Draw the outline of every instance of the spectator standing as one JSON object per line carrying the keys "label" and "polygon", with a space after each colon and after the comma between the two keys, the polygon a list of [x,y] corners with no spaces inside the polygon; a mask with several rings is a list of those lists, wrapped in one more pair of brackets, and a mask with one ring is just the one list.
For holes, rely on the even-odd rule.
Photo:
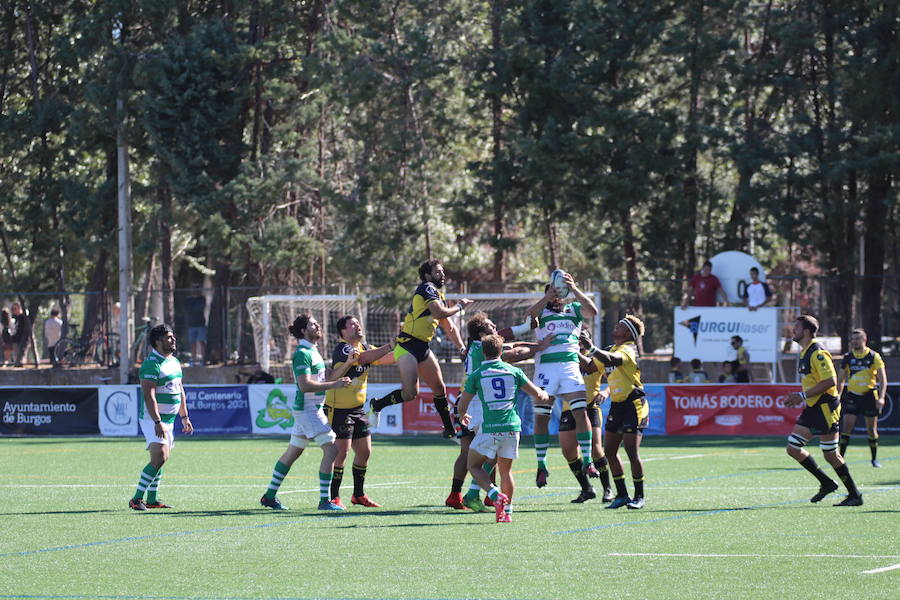
{"label": "spectator standing", "polygon": [[759,270],[755,267],[751,267],[750,272],[751,281],[746,287],[742,297],[746,305],[750,311],[755,311],[769,302],[774,296],[771,287],[765,282],[759,280]]}
{"label": "spectator standing", "polygon": [[735,378],[733,372],[733,363],[730,361],[723,361],[722,366],[722,372],[719,376],[718,383],[735,383]]}
{"label": "spectator standing", "polygon": [[707,372],[703,368],[702,362],[696,358],[691,360],[692,371],[689,377],[689,383],[709,383],[709,377]]}
{"label": "spectator standing", "polygon": [[2,338],[2,360],[4,366],[12,362],[14,353],[13,338],[14,328],[14,323],[8,310],[4,308],[0,313],[0,327],[2,327],[2,334],[0,334]]}
{"label": "spectator standing", "polygon": [[60,311],[55,307],[50,310],[50,316],[43,322],[43,332],[47,350],[51,363],[55,367],[59,366],[55,353],[55,348],[62,335],[62,329],[63,321],[59,318]]}
{"label": "spectator standing", "polygon": [[680,371],[680,367],[681,361],[678,357],[673,356],[670,360],[670,372],[668,375],[668,383],[684,383],[685,379],[684,374]]}
{"label": "spectator standing", "polygon": [[14,331],[12,334],[12,339],[14,355],[14,366],[18,367],[22,367],[22,359],[25,352],[30,330],[30,323],[27,316],[23,311],[19,302],[14,302],[11,306],[11,317],[14,322]]}
{"label": "spectator standing", "polygon": [[186,299],[184,308],[188,335],[188,342],[191,349],[191,365],[203,365],[205,356],[205,346],[207,339],[207,332],[205,311],[206,307],[206,300],[199,286],[195,285],[190,296]]}
{"label": "spectator standing", "polygon": [[706,261],[701,269],[699,273],[695,274],[687,283],[681,306],[685,310],[691,300],[693,306],[704,307],[710,307],[717,306],[717,300],[721,297],[721,304],[727,306],[727,298],[719,280],[711,271],[713,266],[710,261]]}
{"label": "spectator standing", "polygon": [[749,353],[743,345],[743,341],[742,337],[736,335],[731,338],[731,344],[735,357],[732,363],[732,369],[735,378],[735,382],[740,383],[747,383],[751,382],[750,365],[750,357]]}

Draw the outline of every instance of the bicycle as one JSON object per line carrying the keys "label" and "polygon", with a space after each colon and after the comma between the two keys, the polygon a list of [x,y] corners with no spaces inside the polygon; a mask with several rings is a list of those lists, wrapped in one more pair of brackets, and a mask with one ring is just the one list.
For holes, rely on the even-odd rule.
{"label": "bicycle", "polygon": [[[155,322],[154,318],[146,316],[142,318],[143,326],[136,330],[135,339],[130,349],[129,357],[132,365],[138,362],[147,354],[149,348],[148,335]],[[111,333],[109,336],[109,355],[112,362],[109,366],[115,367],[120,365],[120,337],[118,333]]]}
{"label": "bicycle", "polygon": [[54,351],[57,363],[63,367],[71,367],[93,362],[101,366],[110,366],[111,355],[111,339],[114,334],[104,334],[100,332],[85,340],[77,332],[78,323],[70,321],[67,326],[72,335],[61,338],[55,346]]}

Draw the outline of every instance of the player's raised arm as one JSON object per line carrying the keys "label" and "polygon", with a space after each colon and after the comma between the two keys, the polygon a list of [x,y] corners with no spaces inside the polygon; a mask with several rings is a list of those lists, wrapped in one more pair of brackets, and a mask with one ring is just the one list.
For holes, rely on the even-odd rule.
{"label": "player's raised arm", "polygon": [[569,287],[572,293],[581,304],[581,314],[584,319],[588,319],[597,315],[597,307],[593,302],[576,284],[573,277],[568,272],[563,277],[565,282]]}

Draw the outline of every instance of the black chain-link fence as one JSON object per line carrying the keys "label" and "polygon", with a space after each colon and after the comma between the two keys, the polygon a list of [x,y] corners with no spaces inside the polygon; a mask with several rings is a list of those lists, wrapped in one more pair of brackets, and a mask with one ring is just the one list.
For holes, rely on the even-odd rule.
{"label": "black chain-link fence", "polygon": [[[172,325],[179,340],[179,356],[186,362],[203,362],[251,364],[257,361],[247,303],[250,297],[275,294],[290,295],[352,295],[366,292],[336,285],[287,289],[278,287],[180,288],[167,293],[157,290],[135,292],[135,342],[128,351],[132,361],[139,361],[145,351],[143,337],[150,326],[165,321]],[[48,351],[57,336],[69,344],[70,359],[63,366],[83,364],[114,366],[121,358],[118,336],[119,309],[117,293],[70,293],[0,292],[0,307],[2,311],[2,360],[4,364],[52,364],[53,360]],[[600,291],[602,296],[603,338],[608,340],[614,323],[628,312],[640,313],[648,331],[643,341],[645,352],[663,351],[672,345],[673,308],[681,303],[684,283],[681,279],[631,281],[625,280],[586,281],[580,284],[585,291]],[[828,299],[844,290],[852,296],[850,322],[852,327],[863,326],[860,280],[848,283],[833,277],[770,276],[767,281],[777,295],[771,305],[799,307],[800,311],[814,314],[820,320],[822,336],[839,335],[838,323],[845,318],[836,314]],[[897,276],[885,276],[883,280],[881,303],[883,324],[880,339],[883,352],[888,355],[900,353],[900,299]],[[506,293],[543,291],[543,282],[463,284],[448,282],[447,293]],[[409,301],[390,300],[400,312],[404,311]],[[876,332],[869,331],[869,338],[873,345],[877,344]],[[56,318],[50,314],[53,309],[60,311]]]}

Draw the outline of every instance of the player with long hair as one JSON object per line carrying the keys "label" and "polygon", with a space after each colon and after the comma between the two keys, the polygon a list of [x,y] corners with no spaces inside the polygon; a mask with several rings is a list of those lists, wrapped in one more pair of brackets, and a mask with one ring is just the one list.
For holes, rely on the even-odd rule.
{"label": "player with long hair", "polygon": [[462,352],[464,345],[459,332],[449,317],[459,314],[473,301],[461,298],[453,307],[446,304],[441,289],[446,281],[443,265],[436,258],[423,262],[419,269],[420,282],[414,293],[396,341],[394,352],[401,379],[401,387],[378,399],[371,401],[369,411],[370,420],[377,426],[380,411],[388,406],[413,400],[418,394],[419,380],[423,381],[432,391],[434,405],[442,420],[444,437],[449,439],[456,436],[450,414],[445,384],[439,363],[429,346],[439,324],[453,344]]}

